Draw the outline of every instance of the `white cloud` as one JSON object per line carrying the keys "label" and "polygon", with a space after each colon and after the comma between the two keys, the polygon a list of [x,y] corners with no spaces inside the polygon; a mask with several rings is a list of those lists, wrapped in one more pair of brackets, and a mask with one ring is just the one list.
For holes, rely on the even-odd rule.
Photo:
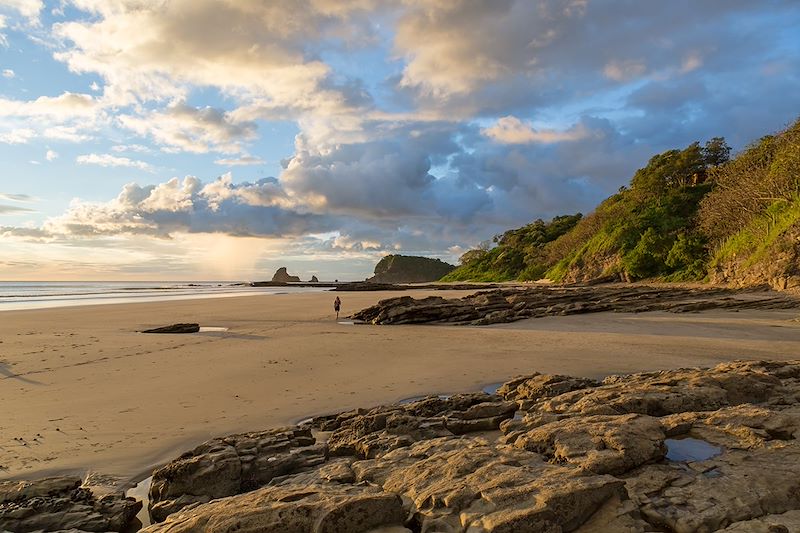
{"label": "white cloud", "polygon": [[47,161],[53,161],[59,157],[59,155],[56,151],[52,150],[47,150],[46,155],[46,157],[45,155]]}
{"label": "white cloud", "polygon": [[42,136],[51,139],[77,143],[89,141],[93,138],[91,135],[81,132],[79,127],[74,126],[54,126],[43,129]]}
{"label": "white cloud", "polygon": [[143,161],[134,160],[124,157],[120,157],[109,154],[97,154],[93,153],[78,156],[75,161],[79,164],[88,165],[95,165],[107,167],[124,167],[137,168],[149,172],[154,170],[151,165]]}
{"label": "white cloud", "polygon": [[0,98],[0,116],[7,117],[63,119],[80,118],[84,119],[95,117],[99,110],[98,103],[92,96],[78,93],[65,92],[56,97],[42,96],[30,101]]}
{"label": "white cloud", "polygon": [[243,151],[242,142],[255,138],[256,132],[256,124],[250,121],[235,122],[225,111],[209,107],[196,108],[180,103],[169,107],[163,112],[153,112],[143,116],[123,115],[117,118],[122,126],[142,136],[149,136],[156,142],[168,149],[175,149],[195,153],[205,153],[211,150],[226,153],[239,153]]}
{"label": "white cloud", "polygon": [[215,164],[223,166],[237,166],[256,165],[263,164],[266,162],[258,157],[247,155],[237,158],[230,158],[218,159],[214,161]]}
{"label": "white cloud", "polygon": [[146,146],[139,144],[128,144],[126,145],[115,145],[111,147],[112,151],[120,153],[128,152],[145,153],[151,153],[153,150]]}
{"label": "white cloud", "polygon": [[36,132],[29,128],[18,128],[7,132],[0,132],[0,143],[11,144],[24,144],[28,142],[36,136]]}
{"label": "white cloud", "polygon": [[3,69],[2,72],[2,76],[5,78],[9,79],[13,79],[16,75],[13,69]]}
{"label": "white cloud", "polygon": [[18,12],[18,13],[32,21],[38,20],[39,13],[43,9],[44,5],[43,0],[0,0],[0,8],[4,7]]}
{"label": "white cloud", "polygon": [[501,117],[492,127],[482,129],[481,133],[498,143],[509,144],[554,143],[580,140],[589,137],[590,133],[581,123],[567,130],[535,129],[530,125],[513,116]]}

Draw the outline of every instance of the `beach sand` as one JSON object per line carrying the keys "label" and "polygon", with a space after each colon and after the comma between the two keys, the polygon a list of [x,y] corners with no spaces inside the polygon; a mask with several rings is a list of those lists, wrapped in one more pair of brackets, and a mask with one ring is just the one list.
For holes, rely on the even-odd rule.
{"label": "beach sand", "polygon": [[[323,292],[164,302],[0,312],[0,479],[92,471],[127,481],[144,477],[153,468],[210,437],[292,423],[308,416],[385,403],[424,394],[475,391],[485,385],[534,371],[596,377],[612,374],[689,366],[707,366],[735,358],[792,359],[800,355],[800,325],[797,311],[712,312],[682,315],[651,313],[635,315],[607,313],[538,319],[488,327],[430,326],[373,326],[336,323],[332,309],[333,293]],[[406,294],[421,297],[434,292],[398,292],[338,293],[343,301],[343,316],[388,297]],[[229,331],[182,335],[145,335],[136,330],[179,322],[198,322],[203,326],[226,327]],[[447,298],[468,294],[447,290]]]}

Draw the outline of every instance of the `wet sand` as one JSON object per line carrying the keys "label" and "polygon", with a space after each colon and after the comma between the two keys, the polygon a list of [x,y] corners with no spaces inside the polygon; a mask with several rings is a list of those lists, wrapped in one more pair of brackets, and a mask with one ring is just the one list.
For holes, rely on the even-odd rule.
{"label": "wet sand", "polygon": [[[743,358],[792,359],[800,352],[800,311],[711,312],[685,315],[654,313],[635,315],[607,313],[538,319],[488,327],[429,326],[366,326],[335,322],[332,310],[333,293],[322,292],[1,312],[0,322],[0,479],[93,471],[124,481],[142,478],[152,468],[210,437],[291,423],[307,416],[384,403],[419,395],[480,390],[483,386],[535,371],[597,377],[610,374],[690,366],[708,366],[724,360]],[[193,322],[229,330],[186,335],[144,335],[136,330],[179,322]],[[341,293],[343,316],[400,292]],[[468,294],[447,290],[446,298]],[[435,292],[414,291],[409,294],[419,297]]]}

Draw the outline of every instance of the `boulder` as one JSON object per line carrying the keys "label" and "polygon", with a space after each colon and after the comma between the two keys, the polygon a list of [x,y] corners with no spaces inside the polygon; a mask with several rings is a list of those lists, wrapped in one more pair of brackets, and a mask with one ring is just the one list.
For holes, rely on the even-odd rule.
{"label": "boulder", "polygon": [[178,334],[197,333],[200,329],[200,325],[196,323],[179,323],[161,327],[144,330],[141,333],[174,334]]}
{"label": "boulder", "polygon": [[279,283],[300,282],[300,277],[296,276],[289,275],[286,267],[280,267],[275,273],[272,278],[272,283]]}

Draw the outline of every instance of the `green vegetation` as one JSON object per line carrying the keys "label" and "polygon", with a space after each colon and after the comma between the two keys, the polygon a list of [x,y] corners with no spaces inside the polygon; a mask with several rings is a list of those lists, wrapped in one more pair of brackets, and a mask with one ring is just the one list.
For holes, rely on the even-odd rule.
{"label": "green vegetation", "polygon": [[548,223],[541,220],[494,238],[495,248],[488,245],[467,252],[460,259],[461,266],[443,279],[488,281],[533,280],[546,277],[554,281],[584,281],[592,279],[658,279],[666,281],[704,280],[721,265],[736,261],[746,268],[770,261],[774,252],[796,245],[787,236],[790,229],[800,234],[800,119],[785,130],[758,140],[732,159],[724,138],[717,137],[702,145],[696,142],[681,150],[669,150],[651,158],[647,165],[636,172],[629,185],[605,200],[591,214],[557,217]]}
{"label": "green vegetation", "polygon": [[575,226],[582,217],[581,214],[556,217],[548,223],[540,219],[521,228],[510,230],[492,239],[498,245],[490,250],[488,243],[482,248],[471,250],[462,255],[459,261],[461,266],[444,277],[441,281],[461,281],[465,280],[482,281],[534,280],[542,277],[548,267],[545,246],[563,235]]}

